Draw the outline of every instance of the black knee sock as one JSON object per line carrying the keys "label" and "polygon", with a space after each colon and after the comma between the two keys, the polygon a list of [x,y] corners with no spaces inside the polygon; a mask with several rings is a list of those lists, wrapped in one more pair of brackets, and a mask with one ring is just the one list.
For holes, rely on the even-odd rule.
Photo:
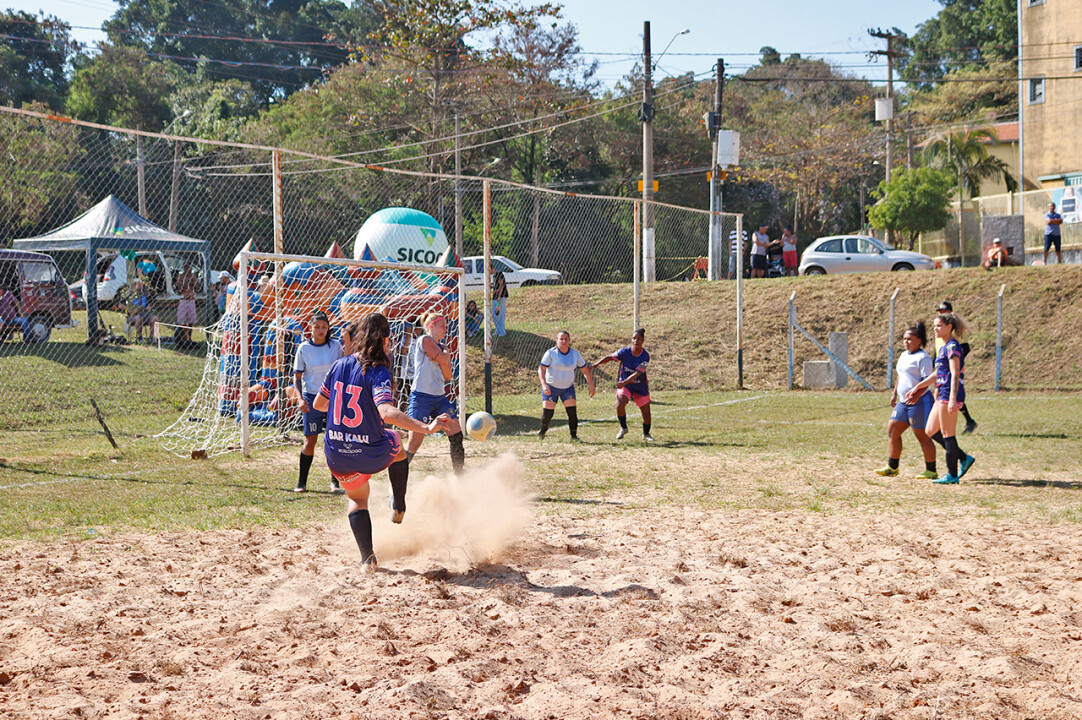
{"label": "black knee sock", "polygon": [[926,469],[928,471],[933,472],[933,473],[937,471],[936,461],[925,461]]}
{"label": "black knee sock", "polygon": [[406,508],[406,504],[405,500],[409,474],[409,459],[395,462],[389,466],[388,471],[393,497],[394,510],[401,512],[405,512]]}
{"label": "black knee sock", "polygon": [[970,414],[967,406],[963,404],[961,411],[968,424],[974,422]]}
{"label": "black knee sock", "polygon": [[888,458],[888,466],[892,469],[898,469],[899,465],[899,458]]}
{"label": "black knee sock", "polygon": [[937,431],[934,435],[929,436],[931,440],[935,442],[946,449],[947,447],[943,436],[941,431]]}
{"label": "black knee sock", "polygon": [[461,474],[464,467],[465,453],[463,443],[463,433],[460,431],[453,435],[449,436],[450,454],[453,469],[456,474]]}
{"label": "black knee sock", "polygon": [[627,424],[626,415],[618,415],[618,420],[623,430],[627,430],[628,428]]}
{"label": "black knee sock", "polygon": [[543,434],[548,431],[550,423],[554,415],[554,409],[549,409],[543,408],[542,416],[541,420],[542,422],[542,426],[541,428]]}
{"label": "black knee sock", "polygon": [[949,474],[958,477],[958,463],[962,456],[961,452],[957,444],[956,438],[952,436],[944,438],[946,450],[946,459]]}
{"label": "black knee sock", "polygon": [[573,439],[577,437],[578,420],[577,411],[577,407],[574,406],[565,408],[567,413],[570,435]]}
{"label": "black knee sock", "polygon": [[370,514],[367,509],[359,509],[350,513],[348,517],[351,528],[361,554],[363,564],[375,561],[372,537],[372,526]]}
{"label": "black knee sock", "polygon": [[298,487],[306,487],[307,482],[310,469],[313,462],[314,456],[305,454],[302,452],[300,455],[299,472],[297,484]]}
{"label": "black knee sock", "polygon": [[644,421],[643,428],[643,432],[644,436],[649,435],[651,427],[651,423],[645,423]]}

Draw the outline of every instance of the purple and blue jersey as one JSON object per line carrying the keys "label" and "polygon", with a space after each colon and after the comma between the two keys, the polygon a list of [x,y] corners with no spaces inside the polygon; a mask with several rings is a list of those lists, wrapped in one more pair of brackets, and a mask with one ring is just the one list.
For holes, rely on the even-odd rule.
{"label": "purple and blue jersey", "polygon": [[964,382],[964,353],[960,343],[952,337],[943,346],[937,355],[935,362],[936,375],[937,401],[948,402],[950,398],[950,388],[951,378],[950,359],[956,356],[959,360],[959,374],[956,400],[959,404],[963,404],[965,399]]}
{"label": "purple and blue jersey", "polygon": [[641,372],[640,377],[635,381],[624,386],[628,390],[636,395],[649,396],[648,378],[646,372],[650,357],[648,352],[644,349],[638,356],[634,355],[630,346],[619,350],[611,356],[620,363],[620,370],[618,376],[618,381],[623,381],[637,372]]}
{"label": "purple and blue jersey", "polygon": [[329,400],[324,447],[329,469],[337,474],[378,472],[387,466],[387,457],[392,443],[385,433],[378,405],[393,403],[391,370],[382,365],[371,366],[365,369],[355,356],[351,355],[334,362],[318,392]]}

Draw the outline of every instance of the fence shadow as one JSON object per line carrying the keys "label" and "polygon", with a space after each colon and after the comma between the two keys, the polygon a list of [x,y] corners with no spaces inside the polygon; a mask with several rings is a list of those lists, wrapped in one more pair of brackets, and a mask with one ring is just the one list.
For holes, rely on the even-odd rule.
{"label": "fence shadow", "polygon": [[131,351],[128,347],[117,345],[98,348],[75,342],[51,342],[39,344],[9,343],[0,344],[0,358],[17,357],[36,357],[62,365],[70,369],[84,367],[108,367],[123,364],[117,357]]}
{"label": "fence shadow", "polygon": [[1052,488],[1070,490],[1082,490],[1082,481],[1055,481],[1009,478],[981,478],[970,481],[974,484],[1014,487],[1047,488]]}

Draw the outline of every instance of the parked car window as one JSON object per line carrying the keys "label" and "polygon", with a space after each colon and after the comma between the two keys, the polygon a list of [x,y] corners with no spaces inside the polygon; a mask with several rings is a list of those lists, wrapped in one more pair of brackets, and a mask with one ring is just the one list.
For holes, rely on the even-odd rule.
{"label": "parked car window", "polygon": [[492,262],[494,271],[497,270],[505,273],[514,272],[514,268],[510,267],[507,263],[503,262],[500,258],[493,258],[493,262]]}
{"label": "parked car window", "polygon": [[55,267],[51,263],[37,262],[25,262],[23,265],[25,282],[38,283],[55,283],[57,279]]}
{"label": "parked car window", "polygon": [[508,272],[514,272],[521,271],[525,268],[517,263],[507,258],[502,257],[500,258],[509,269],[503,271]]}
{"label": "parked car window", "polygon": [[846,252],[850,253],[867,254],[872,254],[878,250],[867,238],[857,237],[851,237],[845,239]]}
{"label": "parked car window", "polygon": [[829,252],[838,253],[842,252],[842,243],[841,239],[834,239],[823,242],[816,250],[819,252]]}

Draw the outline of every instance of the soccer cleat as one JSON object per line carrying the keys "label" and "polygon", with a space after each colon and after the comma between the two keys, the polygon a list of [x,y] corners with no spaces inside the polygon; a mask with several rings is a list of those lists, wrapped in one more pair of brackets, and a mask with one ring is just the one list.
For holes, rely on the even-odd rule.
{"label": "soccer cleat", "polygon": [[644,433],[643,438],[644,442],[655,442],[655,440],[652,436],[652,435],[648,433]]}
{"label": "soccer cleat", "polygon": [[374,553],[367,558],[362,560],[362,567],[364,571],[369,573],[377,571],[378,567],[377,559]]}
{"label": "soccer cleat", "polygon": [[938,478],[937,472],[930,470],[926,470],[916,476],[916,479],[926,479],[933,480]]}
{"label": "soccer cleat", "polygon": [[964,476],[968,471],[976,459],[971,455],[967,455],[961,460],[959,468],[960,472],[958,477],[960,478]]}
{"label": "soccer cleat", "polygon": [[538,439],[542,441],[545,437],[547,430],[543,428],[536,432]]}
{"label": "soccer cleat", "polygon": [[331,491],[335,494],[344,494],[345,492],[341,487],[339,482],[337,478],[331,477]]}
{"label": "soccer cleat", "polygon": [[571,435],[570,438],[570,442],[574,443],[578,443],[581,442],[580,438],[576,435]]}
{"label": "soccer cleat", "polygon": [[625,437],[627,433],[627,429],[625,428],[621,428],[618,432],[617,437],[616,435],[616,440],[620,440],[624,438]]}
{"label": "soccer cleat", "polygon": [[935,484],[948,485],[959,484],[959,478],[955,476],[948,473],[942,477],[932,481]]}
{"label": "soccer cleat", "polygon": [[973,420],[968,420],[961,434],[971,434],[977,427],[977,422]]}
{"label": "soccer cleat", "polygon": [[899,470],[897,468],[893,468],[888,466],[875,470],[875,473],[880,476],[896,476],[899,474]]}
{"label": "soccer cleat", "polygon": [[392,514],[392,522],[395,524],[401,524],[404,517],[405,511],[394,510]]}
{"label": "soccer cleat", "polygon": [[298,484],[293,490],[294,493],[303,493],[307,492],[306,485],[302,484]]}

